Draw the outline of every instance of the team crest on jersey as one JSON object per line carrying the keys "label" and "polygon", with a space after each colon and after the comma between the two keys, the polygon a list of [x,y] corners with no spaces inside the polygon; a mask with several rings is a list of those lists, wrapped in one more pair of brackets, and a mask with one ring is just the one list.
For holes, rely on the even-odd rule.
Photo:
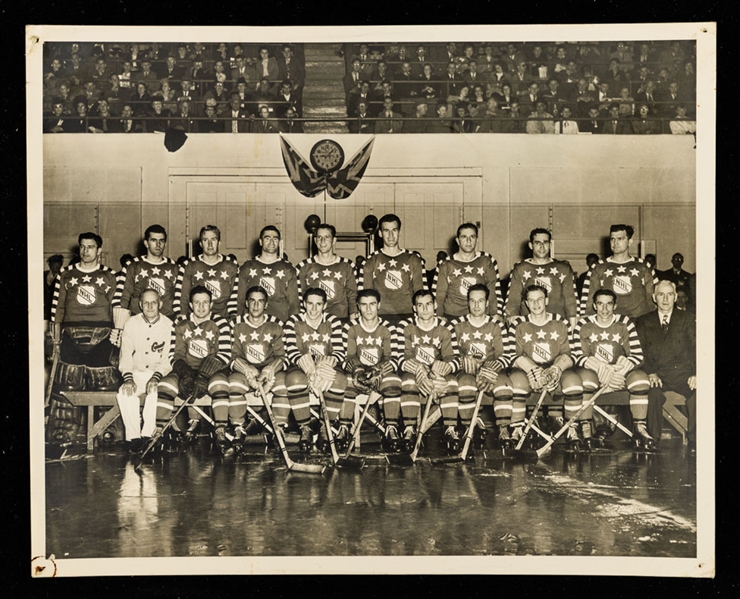
{"label": "team crest on jersey", "polygon": [[632,285],[631,278],[628,276],[622,275],[614,277],[613,286],[614,292],[618,295],[629,295],[632,291]]}
{"label": "team crest on jersey", "polygon": [[596,356],[602,359],[610,364],[614,362],[614,354],[612,345],[603,344],[599,344],[596,348]]}
{"label": "team crest on jersey", "polygon": [[396,270],[392,271],[386,271],[385,281],[385,285],[387,289],[397,290],[401,289],[402,285],[402,276],[400,271]]}
{"label": "team crest on jersey", "polygon": [[95,303],[96,295],[94,286],[90,285],[84,285],[78,287],[77,294],[77,300],[79,304],[84,305],[91,305]]}
{"label": "team crest on jersey", "polygon": [[533,284],[538,285],[546,289],[549,294],[552,290],[552,285],[550,277],[545,277],[537,276],[534,280]]}
{"label": "team crest on jersey", "polygon": [[538,342],[533,344],[533,358],[535,362],[541,363],[545,363],[550,361],[552,356],[549,344],[547,343],[540,343]]}
{"label": "team crest on jersey", "polygon": [[368,349],[360,348],[358,353],[360,361],[364,364],[372,366],[376,364],[379,360],[379,353],[377,347],[373,347]]}
{"label": "team crest on jersey", "polygon": [[220,284],[216,281],[207,280],[205,283],[205,287],[211,292],[213,301],[220,299],[221,295],[221,289]]}
{"label": "team crest on jersey", "polygon": [[161,343],[154,342],[151,347],[151,352],[154,353],[162,353],[164,348],[165,343],[163,342],[159,342]]}
{"label": "team crest on jersey", "polygon": [[308,346],[308,350],[311,356],[316,357],[327,355],[326,354],[324,345],[318,344],[312,344]]}
{"label": "team crest on jersey", "polygon": [[257,364],[264,362],[266,357],[265,355],[264,348],[262,344],[250,344],[246,346],[246,355],[248,362]]}
{"label": "team crest on jersey", "polygon": [[423,347],[416,347],[416,359],[420,362],[426,365],[431,365],[434,361],[434,353],[431,348]]}
{"label": "team crest on jersey", "polygon": [[326,295],[327,295],[327,299],[332,300],[335,296],[335,286],[334,281],[323,281],[323,280],[319,282],[319,288],[325,291]]}
{"label": "team crest on jersey", "polygon": [[486,344],[473,342],[469,346],[469,355],[476,358],[485,358],[487,351]]}
{"label": "team crest on jersey", "polygon": [[460,292],[462,296],[467,296],[468,289],[477,282],[475,278],[471,277],[460,277]]}
{"label": "team crest on jersey", "polygon": [[165,296],[165,284],[163,278],[149,278],[148,283],[148,288],[154,290],[161,296]]}
{"label": "team crest on jersey", "polygon": [[266,290],[269,296],[273,296],[275,292],[275,281],[274,277],[266,277],[262,276],[264,277],[260,277],[259,284],[262,287]]}
{"label": "team crest on jersey", "polygon": [[209,353],[209,349],[207,341],[204,339],[196,338],[189,340],[188,349],[189,353],[193,356],[200,359],[207,357]]}

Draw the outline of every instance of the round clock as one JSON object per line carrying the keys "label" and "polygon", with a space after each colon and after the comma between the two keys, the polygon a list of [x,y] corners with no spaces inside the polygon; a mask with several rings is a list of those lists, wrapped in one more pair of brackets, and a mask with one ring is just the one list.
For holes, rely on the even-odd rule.
{"label": "round clock", "polygon": [[344,162],[344,152],[341,146],[336,142],[329,139],[318,141],[310,151],[310,160],[313,167],[318,171],[322,173],[329,172],[339,169]]}

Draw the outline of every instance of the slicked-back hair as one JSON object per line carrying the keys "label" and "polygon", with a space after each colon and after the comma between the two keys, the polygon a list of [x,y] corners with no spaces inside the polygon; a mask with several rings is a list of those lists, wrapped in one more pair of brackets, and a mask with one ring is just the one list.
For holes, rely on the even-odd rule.
{"label": "slicked-back hair", "polygon": [[272,231],[278,234],[278,239],[281,239],[281,234],[279,230],[276,226],[272,225],[267,225],[260,230],[259,236],[260,240],[262,238],[265,232]]}
{"label": "slicked-back hair", "polygon": [[93,232],[87,232],[81,233],[78,237],[78,245],[81,245],[82,241],[86,239],[93,240],[96,244],[98,248],[101,248],[103,244],[102,238],[97,234]]}
{"label": "slicked-back hair", "polygon": [[190,290],[189,295],[189,302],[192,303],[194,296],[198,294],[206,294],[209,298],[212,303],[213,297],[212,292],[206,287],[202,285],[196,285]]}
{"label": "slicked-back hair", "polygon": [[468,288],[467,295],[468,301],[472,292],[477,291],[484,291],[486,300],[488,301],[490,296],[490,289],[485,284],[481,283],[476,283]]}
{"label": "slicked-back hair", "polygon": [[258,285],[250,287],[247,291],[245,296],[247,301],[248,301],[252,293],[259,293],[263,294],[265,299],[265,304],[269,300],[269,296],[266,290],[262,287]]}
{"label": "slicked-back hair", "polygon": [[145,231],[144,235],[144,239],[147,240],[149,239],[151,233],[158,233],[164,235],[164,240],[167,241],[167,234],[165,228],[161,225],[157,224],[153,224],[148,227]]}
{"label": "slicked-back hair", "polygon": [[477,225],[473,223],[468,222],[460,225],[457,229],[456,237],[457,239],[460,235],[461,231],[465,229],[470,229],[474,230],[476,237],[477,237],[479,233]]}
{"label": "slicked-back hair", "polygon": [[390,223],[394,222],[397,223],[399,229],[401,229],[401,220],[397,215],[389,213],[383,216],[380,220],[378,224],[378,231],[382,230],[382,225],[385,223]]}
{"label": "slicked-back hair", "polygon": [[325,223],[320,223],[316,228],[314,232],[314,238],[316,237],[319,230],[322,229],[328,230],[331,234],[332,238],[336,238],[336,229],[333,225]]}
{"label": "slicked-back hair", "polygon": [[627,235],[628,239],[632,239],[634,233],[634,229],[631,225],[621,224],[612,224],[610,227],[610,234],[621,231],[625,231]]}
{"label": "slicked-back hair", "polygon": [[357,304],[359,305],[360,299],[367,297],[371,297],[375,299],[380,304],[381,298],[379,293],[377,290],[370,288],[366,289],[363,289],[357,292]]}
{"label": "slicked-back hair", "polygon": [[199,234],[199,240],[202,240],[205,233],[211,231],[215,232],[217,236],[217,240],[221,240],[221,235],[220,231],[218,227],[214,225],[207,225],[202,227]]}
{"label": "slicked-back hair", "polygon": [[593,300],[594,307],[595,306],[597,298],[604,295],[610,297],[613,301],[616,306],[617,300],[617,296],[615,292],[610,289],[603,288],[598,290],[594,293]]}
{"label": "slicked-back hair", "polygon": [[413,294],[412,299],[412,306],[416,305],[418,299],[425,296],[430,296],[434,302],[436,299],[432,291],[425,289],[419,289]]}
{"label": "slicked-back hair", "polygon": [[540,285],[533,284],[528,286],[523,290],[522,295],[522,300],[525,301],[527,300],[529,293],[536,291],[541,291],[544,295],[545,299],[548,295],[548,292],[546,288]]}
{"label": "slicked-back hair", "polygon": [[327,294],[323,289],[319,288],[308,288],[304,293],[302,298],[304,303],[305,303],[310,295],[315,295],[321,297],[325,305],[327,301]]}
{"label": "slicked-back hair", "polygon": [[533,243],[535,235],[540,234],[546,234],[548,237],[548,241],[550,241],[552,237],[550,232],[548,229],[542,228],[535,228],[530,232],[529,239],[530,243]]}

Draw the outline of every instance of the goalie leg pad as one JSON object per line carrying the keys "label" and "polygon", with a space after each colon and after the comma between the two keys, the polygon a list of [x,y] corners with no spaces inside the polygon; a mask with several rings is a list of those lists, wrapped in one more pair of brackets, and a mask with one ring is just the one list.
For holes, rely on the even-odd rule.
{"label": "goalie leg pad", "polygon": [[86,367],[85,370],[86,385],[88,389],[99,391],[108,391],[117,390],[121,383],[120,377],[117,370],[111,366],[105,367]]}
{"label": "goalie leg pad", "polygon": [[85,366],[65,363],[60,361],[58,364],[55,379],[55,383],[61,391],[73,391],[84,390],[85,386]]}
{"label": "goalie leg pad", "polygon": [[49,417],[46,432],[46,440],[51,443],[55,443],[59,444],[73,442],[81,426],[81,409],[70,404],[68,400],[62,396],[52,393]]}

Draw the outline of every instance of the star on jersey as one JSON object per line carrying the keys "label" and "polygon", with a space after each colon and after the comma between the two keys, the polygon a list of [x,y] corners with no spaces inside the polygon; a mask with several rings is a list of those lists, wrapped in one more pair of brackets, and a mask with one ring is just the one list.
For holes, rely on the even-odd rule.
{"label": "star on jersey", "polygon": [[308,333],[304,333],[302,336],[302,340],[305,344],[306,343],[310,340],[310,336]]}
{"label": "star on jersey", "polygon": [[453,276],[456,277],[462,276],[461,275],[462,273],[460,269],[457,269],[453,270]]}
{"label": "star on jersey", "polygon": [[464,272],[468,273],[472,273],[473,269],[471,265],[470,267],[469,265],[464,268]]}
{"label": "star on jersey", "polygon": [[538,339],[545,339],[546,337],[546,332],[541,330],[536,333]]}
{"label": "star on jersey", "polygon": [[404,264],[402,267],[402,271],[406,272],[410,272],[410,266],[408,264]]}
{"label": "star on jersey", "polygon": [[171,280],[173,276],[173,274],[171,271],[167,270],[164,274],[164,276]]}
{"label": "star on jersey", "polygon": [[90,277],[92,276],[86,275],[82,277],[82,281],[85,282],[91,282],[92,278]]}
{"label": "star on jersey", "polygon": [[620,273],[626,273],[626,267],[624,266],[620,266],[617,268],[617,272]]}
{"label": "star on jersey", "polygon": [[552,276],[556,276],[558,275],[558,271],[556,267],[552,267],[550,270],[550,274],[554,275]]}
{"label": "star on jersey", "polygon": [[423,343],[428,344],[432,341],[431,340],[430,336],[426,335],[424,335],[421,339]]}
{"label": "star on jersey", "polygon": [[334,278],[338,280],[341,280],[342,278],[342,274],[338,271],[334,273]]}
{"label": "star on jersey", "polygon": [[241,343],[245,343],[246,341],[246,336],[244,333],[240,333],[239,338],[239,342]]}
{"label": "star on jersey", "polygon": [[389,262],[389,265],[394,268],[397,266],[397,261],[395,259],[391,259]]}
{"label": "star on jersey", "polygon": [[203,279],[204,275],[201,271],[196,271],[194,277],[195,275],[195,279],[199,281]]}
{"label": "star on jersey", "polygon": [[470,341],[470,336],[467,334],[469,333],[463,333],[463,335],[461,337],[461,341],[466,342]]}
{"label": "star on jersey", "polygon": [[532,276],[530,271],[525,271],[523,275],[523,279],[526,281],[527,280]]}
{"label": "star on jersey", "polygon": [[329,269],[327,268],[322,271],[322,275],[327,278],[331,276],[331,273]]}
{"label": "star on jersey", "polygon": [[156,267],[152,267],[152,275],[159,275],[161,271],[162,270],[157,267],[155,266]]}
{"label": "star on jersey", "polygon": [[598,340],[598,336],[594,333],[592,333],[589,337],[589,341],[592,343],[596,343]]}
{"label": "star on jersey", "polygon": [[310,278],[313,280],[317,280],[319,277],[318,273],[317,272],[313,272]]}
{"label": "star on jersey", "polygon": [[480,266],[477,270],[477,274],[481,276],[483,276],[485,273],[484,269],[481,267]]}
{"label": "star on jersey", "polygon": [[543,275],[545,271],[546,270],[542,267],[538,267],[536,270],[536,273],[539,275]]}
{"label": "star on jersey", "polygon": [[139,277],[143,279],[147,277],[148,276],[148,272],[146,269],[142,269],[137,275],[135,279],[138,280]]}
{"label": "star on jersey", "polygon": [[475,331],[473,334],[473,338],[476,339],[481,339],[482,337],[482,333],[479,331]]}
{"label": "star on jersey", "polygon": [[229,277],[228,273],[226,271],[222,271],[220,275],[221,278],[225,280],[227,280]]}
{"label": "star on jersey", "polygon": [[614,333],[613,335],[612,333],[612,340],[617,343],[618,343],[621,341],[621,337],[618,333]]}
{"label": "star on jersey", "polygon": [[98,277],[96,280],[96,285],[100,286],[102,287],[105,283],[103,278],[102,277]]}
{"label": "star on jersey", "polygon": [[525,333],[523,337],[524,342],[527,343],[532,341],[532,335],[528,333]]}
{"label": "star on jersey", "polygon": [[[183,335],[185,339],[189,339],[193,336],[193,332],[190,330],[185,330]],[[196,330],[197,332],[197,329]]]}
{"label": "star on jersey", "polygon": [[259,339],[259,334],[255,331],[253,331],[250,335],[250,339],[254,341],[258,341]]}
{"label": "star on jersey", "polygon": [[271,268],[263,268],[263,274],[271,274]]}
{"label": "star on jersey", "polygon": [[633,268],[630,272],[631,275],[636,277],[639,276],[639,271],[635,268]]}
{"label": "star on jersey", "polygon": [[558,340],[560,336],[557,332],[558,331],[554,331],[550,333],[550,336],[551,340]]}
{"label": "star on jersey", "polygon": [[382,263],[378,265],[378,271],[381,272],[385,270],[385,265]]}
{"label": "star on jersey", "polygon": [[600,334],[600,338],[603,340],[608,340],[609,338],[609,333],[605,331]]}
{"label": "star on jersey", "polygon": [[206,339],[211,340],[214,338],[214,335],[212,331],[206,331],[205,335]]}
{"label": "star on jersey", "polygon": [[208,276],[210,277],[214,277],[216,276],[216,272],[215,269],[209,269],[207,272]]}
{"label": "star on jersey", "polygon": [[561,284],[563,283],[566,277],[565,278],[565,274],[561,274],[559,278]]}
{"label": "star on jersey", "polygon": [[315,341],[318,341],[321,337],[321,335],[316,331],[315,331],[311,334],[311,338]]}
{"label": "star on jersey", "polygon": [[255,277],[257,276],[257,272],[256,269],[250,269],[249,272],[249,276],[251,277]]}
{"label": "star on jersey", "polygon": [[70,285],[72,286],[76,286],[78,283],[78,279],[74,277],[73,276],[70,280]]}
{"label": "star on jersey", "polygon": [[492,342],[493,338],[492,334],[488,333],[486,333],[486,334],[484,337],[484,341],[488,342],[488,343]]}
{"label": "star on jersey", "polygon": [[322,338],[323,341],[327,343],[330,341],[330,335],[328,334],[324,334]]}

